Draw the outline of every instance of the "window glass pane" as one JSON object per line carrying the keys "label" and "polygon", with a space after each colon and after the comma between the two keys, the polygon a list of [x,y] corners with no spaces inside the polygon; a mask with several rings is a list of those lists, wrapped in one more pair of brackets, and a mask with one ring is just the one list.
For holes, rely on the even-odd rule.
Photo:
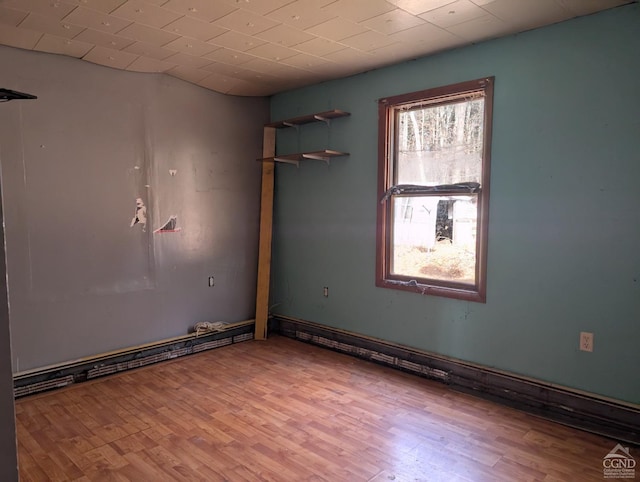
{"label": "window glass pane", "polygon": [[449,196],[393,196],[393,227],[391,243],[391,273],[395,275],[423,278],[470,284],[475,284],[476,256],[477,194]]}
{"label": "window glass pane", "polygon": [[430,186],[463,182],[481,182],[482,168],[483,138],[484,98],[441,105],[427,106],[398,111],[396,128],[397,167],[395,184],[414,184]]}

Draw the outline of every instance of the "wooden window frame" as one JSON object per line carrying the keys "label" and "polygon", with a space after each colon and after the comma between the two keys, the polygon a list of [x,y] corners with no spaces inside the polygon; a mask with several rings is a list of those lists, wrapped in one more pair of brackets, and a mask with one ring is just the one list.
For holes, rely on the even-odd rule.
{"label": "wooden window frame", "polygon": [[[489,213],[490,167],[493,107],[493,95],[494,77],[489,77],[380,99],[378,110],[378,191],[376,273],[376,286],[483,303],[486,303],[487,275],[487,256]],[[384,201],[386,192],[392,187],[394,163],[394,143],[395,135],[393,128],[395,115],[401,108],[421,103],[437,105],[459,99],[466,94],[475,94],[482,91],[485,101],[484,109],[482,177],[478,192],[478,211],[476,237],[476,273],[474,285],[427,278],[418,278],[390,273],[391,261],[392,204],[390,196]]]}

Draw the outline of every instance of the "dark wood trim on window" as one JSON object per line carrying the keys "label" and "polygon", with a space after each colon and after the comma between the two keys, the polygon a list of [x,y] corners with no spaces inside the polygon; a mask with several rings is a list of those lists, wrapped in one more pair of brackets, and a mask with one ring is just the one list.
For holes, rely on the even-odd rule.
{"label": "dark wood trim on window", "polygon": [[[487,283],[486,278],[487,269],[490,177],[490,167],[493,107],[493,94],[494,76],[470,81],[379,99],[378,112],[378,182],[376,280],[376,286],[478,302],[486,302]],[[394,121],[394,113],[398,107],[409,106],[428,99],[425,105],[448,103],[452,95],[458,100],[466,93],[470,93],[484,91],[484,132],[481,188],[478,192],[478,207],[476,249],[476,270],[475,285],[395,275],[390,274],[391,258],[391,201],[381,202],[393,179],[391,158],[395,147],[389,133]]]}

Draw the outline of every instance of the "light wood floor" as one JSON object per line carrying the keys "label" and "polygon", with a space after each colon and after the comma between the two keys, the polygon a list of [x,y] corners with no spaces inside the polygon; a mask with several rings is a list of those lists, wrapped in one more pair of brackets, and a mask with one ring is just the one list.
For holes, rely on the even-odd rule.
{"label": "light wood floor", "polygon": [[20,475],[23,481],[69,480],[90,481],[288,481],[483,481],[488,480],[603,481],[602,458],[615,446],[615,441],[575,430],[448,389],[444,385],[282,337],[272,337],[267,342],[249,341],[16,401]]}

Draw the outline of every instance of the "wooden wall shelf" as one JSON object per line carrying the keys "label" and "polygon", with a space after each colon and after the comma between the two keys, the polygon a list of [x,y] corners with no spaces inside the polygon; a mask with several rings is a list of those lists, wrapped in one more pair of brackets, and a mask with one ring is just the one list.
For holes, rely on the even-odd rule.
{"label": "wooden wall shelf", "polygon": [[332,119],[348,116],[351,113],[335,109],[329,111],[288,119],[266,124],[265,127],[283,128],[294,127],[315,122],[323,122],[327,123]]}
{"label": "wooden wall shelf", "polygon": [[331,158],[338,157],[347,156],[350,154],[332,150],[320,150],[322,151],[317,151],[274,156],[265,158],[257,159],[262,162],[273,161],[294,164],[298,166],[300,161],[309,159],[314,160],[320,160],[329,164]]}
{"label": "wooden wall shelf", "polygon": [[267,331],[271,262],[271,250],[273,219],[274,174],[276,162],[294,164],[298,167],[301,160],[320,160],[329,164],[331,158],[337,157],[348,156],[348,153],[327,149],[316,151],[276,155],[276,129],[294,127],[297,131],[301,125],[317,122],[324,122],[330,129],[331,119],[349,116],[349,112],[336,109],[332,110],[274,122],[264,125],[263,149],[263,157],[257,160],[262,162],[262,175],[260,221],[260,230],[256,303],[255,330],[254,339],[263,341],[267,336]]}

